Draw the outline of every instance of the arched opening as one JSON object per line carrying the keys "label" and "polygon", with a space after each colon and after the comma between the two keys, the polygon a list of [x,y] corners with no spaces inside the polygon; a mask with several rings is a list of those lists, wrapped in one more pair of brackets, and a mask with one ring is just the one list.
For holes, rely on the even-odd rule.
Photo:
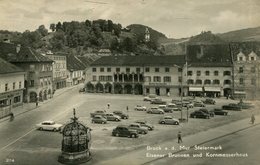
{"label": "arched opening", "polygon": [[225,96],[231,95],[231,88],[225,88],[223,89],[224,95]]}
{"label": "arched opening", "polygon": [[30,92],[29,97],[29,102],[36,102],[37,98],[37,93],[35,92]]}
{"label": "arched opening", "polygon": [[126,84],[124,88],[125,93],[128,94],[132,94],[132,85],[128,84]]}
{"label": "arched opening", "polygon": [[108,93],[112,93],[112,84],[108,83],[106,83],[105,86],[105,92]]}
{"label": "arched opening", "polygon": [[46,89],[43,93],[43,99],[46,100],[47,100],[47,91]]}
{"label": "arched opening", "polygon": [[123,91],[122,85],[119,84],[115,84],[114,89],[114,93],[117,94],[122,94],[122,89]]}
{"label": "arched opening", "polygon": [[103,93],[104,91],[104,87],[101,83],[97,83],[96,86],[96,92],[99,93]]}
{"label": "arched opening", "polygon": [[196,84],[202,84],[202,80],[198,79],[196,80]]}
{"label": "arched opening", "polygon": [[43,95],[41,90],[39,93],[39,101],[43,101]]}
{"label": "arched opening", "polygon": [[93,93],[94,91],[94,85],[93,84],[89,82],[89,83],[86,84],[86,87],[87,91],[85,92]]}
{"label": "arched opening", "polygon": [[136,84],[134,88],[134,93],[140,95],[144,94],[143,93],[143,88],[141,84]]}

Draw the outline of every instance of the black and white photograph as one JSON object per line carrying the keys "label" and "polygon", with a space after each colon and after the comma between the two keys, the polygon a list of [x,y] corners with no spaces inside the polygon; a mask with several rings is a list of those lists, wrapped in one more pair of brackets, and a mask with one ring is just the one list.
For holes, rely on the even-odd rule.
{"label": "black and white photograph", "polygon": [[101,0],[0,0],[0,165],[221,165],[260,165],[260,160],[260,32],[260,0]]}

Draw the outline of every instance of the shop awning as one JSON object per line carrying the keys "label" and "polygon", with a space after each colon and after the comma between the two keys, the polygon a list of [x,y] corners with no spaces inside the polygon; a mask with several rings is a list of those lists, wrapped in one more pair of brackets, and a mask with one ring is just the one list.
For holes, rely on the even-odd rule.
{"label": "shop awning", "polygon": [[220,87],[204,87],[205,91],[212,92],[220,92],[220,90],[221,92]]}
{"label": "shop awning", "polygon": [[203,92],[202,87],[189,87],[189,91],[194,92],[202,92],[202,90]]}
{"label": "shop awning", "polygon": [[246,95],[246,92],[244,91],[234,91],[234,94]]}

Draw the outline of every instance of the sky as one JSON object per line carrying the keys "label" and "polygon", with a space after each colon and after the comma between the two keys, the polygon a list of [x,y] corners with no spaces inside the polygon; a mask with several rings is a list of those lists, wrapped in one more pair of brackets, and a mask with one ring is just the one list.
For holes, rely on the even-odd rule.
{"label": "sky", "polygon": [[175,38],[190,37],[198,34],[202,31],[211,31],[214,33],[221,33],[241,29],[260,26],[260,0],[0,0],[0,30],[18,31],[22,32],[26,30],[35,31],[42,23],[48,30],[51,23],[74,21],[80,21],[100,19],[109,19],[116,23],[120,23],[124,27],[131,24],[143,24],[163,33],[168,37]]}

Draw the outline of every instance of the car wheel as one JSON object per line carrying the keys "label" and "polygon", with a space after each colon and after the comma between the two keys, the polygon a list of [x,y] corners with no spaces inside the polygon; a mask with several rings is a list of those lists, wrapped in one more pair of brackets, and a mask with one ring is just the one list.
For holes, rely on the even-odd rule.
{"label": "car wheel", "polygon": [[55,132],[58,130],[55,128],[52,130]]}
{"label": "car wheel", "polygon": [[136,138],[136,136],[137,135],[133,134],[132,133],[131,138]]}
{"label": "car wheel", "polygon": [[120,120],[116,118],[115,121],[119,122],[118,121]]}
{"label": "car wheel", "polygon": [[41,127],[38,129],[42,131],[44,129]]}
{"label": "car wheel", "polygon": [[125,119],[127,119],[127,117],[122,118]]}
{"label": "car wheel", "polygon": [[145,130],[144,132],[143,130],[142,134],[146,134]]}
{"label": "car wheel", "polygon": [[163,121],[161,121],[161,124],[165,124],[165,122]]}
{"label": "car wheel", "polygon": [[103,121],[100,123],[105,124],[105,122]]}
{"label": "car wheel", "polygon": [[176,122],[173,124],[178,125],[179,125],[179,122]]}
{"label": "car wheel", "polygon": [[117,133],[114,135],[117,137],[119,137],[119,134]]}

